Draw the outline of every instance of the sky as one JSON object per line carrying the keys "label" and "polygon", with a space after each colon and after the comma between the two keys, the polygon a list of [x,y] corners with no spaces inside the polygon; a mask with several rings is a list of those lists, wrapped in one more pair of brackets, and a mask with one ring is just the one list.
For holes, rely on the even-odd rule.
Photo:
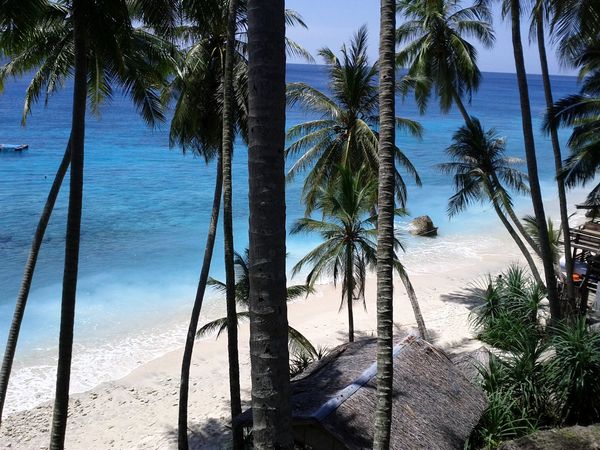
{"label": "sky", "polygon": [[[318,49],[326,46],[337,52],[343,43],[349,41],[354,33],[361,25],[366,24],[369,31],[369,56],[373,61],[377,58],[379,25],[379,0],[286,0],[286,7],[295,10],[301,14],[309,28],[306,30],[299,27],[288,28],[287,35],[315,55]],[[492,49],[487,49],[471,40],[478,50],[479,70],[491,72],[515,72],[509,23],[501,18],[499,0],[493,4],[494,26],[497,41]],[[540,73],[537,43],[528,44],[528,20],[524,17],[522,33],[527,73]],[[562,68],[558,62],[553,49],[548,48],[549,69],[551,74],[574,75],[574,71]],[[303,62],[303,61],[289,57],[288,62]],[[402,17],[397,18],[399,24]],[[465,2],[465,6],[472,4]]]}

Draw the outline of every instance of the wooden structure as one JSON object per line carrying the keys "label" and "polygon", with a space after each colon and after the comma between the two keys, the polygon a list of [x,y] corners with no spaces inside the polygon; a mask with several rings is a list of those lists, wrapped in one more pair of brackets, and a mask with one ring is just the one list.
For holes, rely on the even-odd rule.
{"label": "wooden structure", "polygon": [[590,293],[596,297],[600,278],[600,223],[590,221],[577,228],[570,229],[570,236],[573,255],[573,274],[575,284],[579,290],[580,296],[580,308],[582,312],[587,311]]}
{"label": "wooden structure", "polygon": [[[479,387],[467,379],[461,369],[455,366],[445,353],[417,337],[411,335],[396,342],[394,350],[394,392],[391,449],[461,449],[466,439],[479,420],[486,406],[486,397]],[[308,369],[292,381],[292,409],[294,438],[296,443],[315,450],[368,449],[372,447],[374,415],[376,403],[376,339],[367,339],[339,346],[323,359],[310,365]],[[252,427],[252,410],[247,410],[238,419],[244,427]]]}

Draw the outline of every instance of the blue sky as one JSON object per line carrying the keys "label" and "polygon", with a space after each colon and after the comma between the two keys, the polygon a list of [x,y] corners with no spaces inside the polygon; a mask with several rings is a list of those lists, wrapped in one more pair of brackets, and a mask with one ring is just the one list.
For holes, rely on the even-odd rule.
{"label": "blue sky", "polygon": [[[353,34],[361,25],[366,24],[369,31],[369,52],[371,59],[376,60],[378,48],[379,16],[379,1],[375,0],[286,0],[286,7],[298,11],[303,17],[309,27],[308,31],[298,28],[288,29],[288,36],[305,47],[314,55],[319,48],[327,46],[336,52],[343,42],[347,42]],[[494,14],[494,27],[496,34],[496,43],[492,49],[486,49],[476,44],[479,51],[478,57],[480,69],[484,71],[499,72],[514,72],[514,64],[509,23],[501,19],[499,2],[494,2],[493,10]],[[528,24],[523,22],[523,36],[526,66],[529,73],[540,73],[539,60],[535,43],[528,45]],[[571,75],[575,73],[571,70],[562,68],[557,60],[553,49],[548,49],[549,66],[551,74],[560,74]],[[290,58],[289,62],[302,62]]]}

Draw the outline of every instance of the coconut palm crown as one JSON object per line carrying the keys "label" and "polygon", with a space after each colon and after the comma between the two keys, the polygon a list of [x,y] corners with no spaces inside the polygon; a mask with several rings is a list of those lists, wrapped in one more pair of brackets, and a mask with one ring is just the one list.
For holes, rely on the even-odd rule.
{"label": "coconut palm crown", "polygon": [[[114,1],[107,5],[95,7],[88,20],[87,31],[90,37],[87,50],[88,66],[88,96],[93,113],[98,114],[101,103],[113,97],[116,87],[120,87],[130,97],[143,119],[152,126],[165,120],[163,105],[160,100],[159,91],[174,66],[174,47],[168,41],[149,32],[146,28],[134,26],[129,9],[135,2]],[[64,85],[66,80],[73,75],[74,48],[73,37],[73,25],[71,11],[66,2],[39,2],[44,14],[17,35],[9,34],[2,40],[3,50],[9,61],[0,68],[0,86],[8,76],[19,77],[34,69],[34,73],[26,91],[23,112],[23,124],[29,114],[34,103],[42,96],[48,101],[49,97]]]}
{"label": "coconut palm crown", "polygon": [[[329,48],[320,49],[319,54],[327,66],[329,82],[329,93],[323,92],[305,83],[289,83],[287,91],[288,103],[292,106],[297,104],[312,114],[321,115],[319,119],[295,125],[288,130],[287,138],[290,143],[285,152],[288,158],[297,158],[288,172],[288,179],[308,170],[304,184],[303,195],[308,213],[314,209],[319,190],[333,181],[337,175],[339,167],[348,167],[355,171],[365,166],[365,176],[376,178],[378,173],[378,111],[377,64],[370,65],[367,56],[367,30],[363,26],[355,35],[349,47],[342,45],[339,59]],[[420,179],[414,166],[397,146],[395,156],[397,164],[420,185]],[[415,136],[421,136],[421,126],[413,120],[396,118],[397,126]],[[406,184],[400,172],[396,171],[396,196],[401,206],[405,206],[407,191]]]}
{"label": "coconut palm crown", "polygon": [[[576,63],[581,67],[580,76],[583,80],[580,93],[566,97],[555,102],[553,109],[554,117],[548,116],[545,120],[545,128],[548,129],[552,119],[559,126],[569,126],[573,127],[568,143],[571,152],[565,162],[563,175],[567,186],[584,185],[593,180],[600,168],[600,38],[587,47],[578,57]],[[597,184],[590,195],[595,196],[600,190],[600,184]]]}
{"label": "coconut palm crown", "polygon": [[452,217],[465,209],[474,202],[486,202],[490,200],[496,201],[505,207],[512,204],[508,188],[520,193],[529,193],[526,174],[514,167],[518,164],[523,164],[522,160],[504,156],[506,145],[505,140],[498,135],[494,129],[484,130],[478,119],[473,118],[471,122],[457,130],[453,136],[453,142],[445,151],[454,161],[438,165],[442,172],[454,175],[454,181],[456,192],[449,200],[448,213]]}
{"label": "coconut palm crown", "polygon": [[469,118],[461,98],[466,95],[470,99],[471,94],[478,89],[481,77],[477,62],[477,50],[466,38],[474,38],[486,47],[491,47],[495,39],[491,23],[492,17],[489,9],[485,2],[477,1],[471,6],[463,8],[458,0],[403,0],[398,2],[397,9],[408,20],[397,29],[396,38],[399,45],[406,45],[397,53],[396,66],[408,69],[408,79],[425,81],[416,83],[401,83],[399,87],[414,86],[415,99],[423,112],[434,87],[443,113],[449,111],[452,104],[456,105],[465,119]]}

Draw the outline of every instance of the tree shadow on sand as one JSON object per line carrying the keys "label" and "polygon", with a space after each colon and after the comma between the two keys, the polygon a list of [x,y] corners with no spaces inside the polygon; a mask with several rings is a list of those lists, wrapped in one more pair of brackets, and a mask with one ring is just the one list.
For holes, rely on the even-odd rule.
{"label": "tree shadow on sand", "polygon": [[486,290],[483,284],[479,285],[474,285],[464,288],[459,291],[441,295],[440,300],[444,302],[451,302],[466,306],[471,311],[482,304]]}
{"label": "tree shadow on sand", "polygon": [[[229,447],[231,439],[231,434],[229,426],[224,420],[219,420],[214,418],[210,418],[200,423],[193,423],[188,426],[188,436],[189,448],[192,450],[217,450]],[[171,428],[166,431],[166,438],[170,444],[170,448],[177,448],[177,428]]]}

